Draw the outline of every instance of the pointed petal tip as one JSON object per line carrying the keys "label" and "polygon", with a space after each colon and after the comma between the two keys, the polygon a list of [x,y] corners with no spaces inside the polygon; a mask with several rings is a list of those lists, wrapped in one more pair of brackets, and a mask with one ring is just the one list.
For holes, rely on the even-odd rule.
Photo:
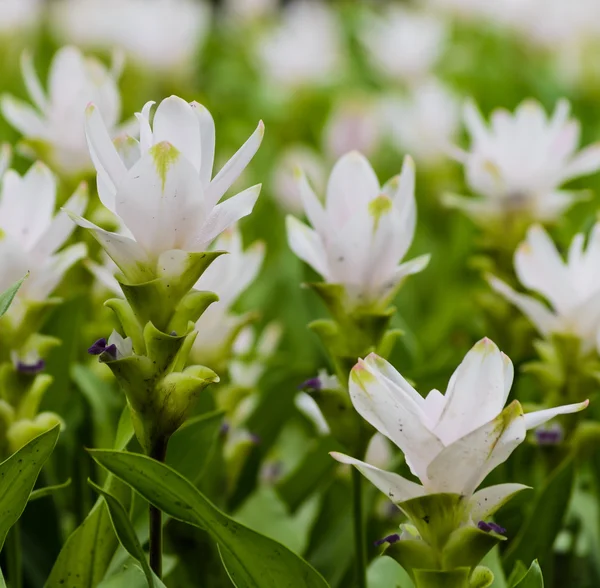
{"label": "pointed petal tip", "polygon": [[97,107],[96,106],[93,102],[89,102],[86,106],[85,113],[88,117],[92,115],[95,111]]}
{"label": "pointed petal tip", "polygon": [[353,459],[346,455],[335,451],[332,451],[328,453],[331,457],[340,463],[348,465],[352,464],[351,463],[351,459]]}

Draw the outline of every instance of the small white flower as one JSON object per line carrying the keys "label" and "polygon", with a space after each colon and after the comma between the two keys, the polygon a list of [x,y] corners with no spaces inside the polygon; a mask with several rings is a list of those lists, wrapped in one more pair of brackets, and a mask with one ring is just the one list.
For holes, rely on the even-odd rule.
{"label": "small white flower", "polygon": [[424,255],[398,266],[411,245],[416,223],[416,207],[414,197],[415,170],[411,157],[405,157],[401,175],[393,178],[382,187],[367,159],[358,152],[351,152],[340,159],[334,167],[328,182],[325,206],[323,206],[303,174],[299,179],[306,214],[312,225],[313,230],[290,215],[287,219],[288,241],[295,254],[314,268],[327,282],[344,285],[350,307],[386,304],[404,278],[420,271],[427,265],[430,256]]}
{"label": "small white flower", "polygon": [[569,180],[596,172],[600,167],[600,144],[594,144],[577,153],[580,129],[577,121],[569,118],[570,104],[565,100],[559,101],[552,116],[548,118],[541,105],[534,101],[529,100],[522,103],[513,114],[503,109],[496,109],[491,116],[491,123],[488,128],[474,102],[467,102],[464,112],[465,122],[472,141],[469,151],[456,150],[455,157],[464,165],[467,183],[479,199],[455,197],[448,200],[449,204],[462,209],[475,220],[484,222],[497,219],[507,214],[517,213],[527,218],[544,222],[554,220],[575,201],[575,195],[568,191],[560,190],[560,186]]}
{"label": "small white flower", "polygon": [[200,362],[208,363],[223,352],[223,347],[230,340],[235,329],[239,327],[240,319],[231,312],[231,307],[254,280],[260,270],[265,254],[264,244],[256,241],[244,251],[241,236],[238,227],[233,227],[226,231],[215,241],[213,249],[229,252],[216,259],[203,274],[194,287],[197,290],[214,292],[219,296],[219,300],[208,307],[196,324],[199,334],[194,343],[192,354]]}
{"label": "small white flower", "polygon": [[399,151],[411,153],[418,164],[434,165],[447,155],[449,148],[459,129],[460,108],[456,96],[437,79],[430,79],[411,88],[406,96],[385,98],[381,107],[381,124]]}
{"label": "small white flower", "polygon": [[132,62],[139,64],[149,71],[167,74],[193,66],[200,46],[208,30],[210,22],[210,10],[208,4],[199,0],[96,0],[60,0],[52,3],[50,13],[53,32],[60,39],[86,48],[112,50],[116,47],[125,51]]}
{"label": "small white flower", "polygon": [[594,348],[600,325],[600,235],[600,222],[592,229],[586,250],[584,249],[585,237],[582,233],[577,235],[572,240],[566,263],[561,257],[551,239],[541,226],[534,226],[529,229],[526,239],[517,249],[514,261],[516,273],[522,285],[545,298],[550,303],[552,310],[534,297],[518,293],[498,278],[490,277],[489,281],[492,287],[521,310],[530,320],[542,336],[546,337],[553,333],[571,334],[581,339],[583,351],[589,351]]}
{"label": "small white flower", "polygon": [[443,492],[458,494],[469,500],[470,516],[475,523],[488,517],[514,494],[526,486],[519,484],[503,484],[489,487],[475,493],[476,489],[493,469],[505,461],[526,436],[526,432],[558,415],[581,411],[588,405],[588,401],[525,414],[517,400],[504,409],[513,380],[513,364],[489,339],[483,339],[468,353],[451,378],[445,395],[434,389],[424,398],[385,360],[372,353],[353,368],[350,379],[350,397],[355,408],[365,420],[402,450],[412,473],[420,480],[421,484],[339,453],[331,455],[340,462],[353,465],[396,504],[423,495]]}
{"label": "small white flower", "polygon": [[0,36],[9,35],[14,35],[34,29],[41,22],[44,5],[43,0],[2,0],[0,3]]}
{"label": "small white flower", "polygon": [[[45,301],[62,279],[64,275],[73,264],[85,256],[86,248],[84,244],[76,244],[60,250],[75,228],[68,216],[64,212],[54,213],[56,197],[56,180],[48,168],[39,162],[33,165],[22,178],[13,169],[5,172],[0,191],[0,291],[6,289],[29,271],[30,275],[23,283],[17,294],[17,300]],[[68,201],[67,206],[80,215],[87,205],[87,192],[83,184]],[[19,306],[11,306],[11,312]]]}
{"label": "small white flower", "polygon": [[101,111],[111,136],[121,132],[117,125],[120,119],[121,105],[115,71],[109,71],[98,59],[83,56],[76,47],[64,47],[55,54],[50,69],[47,93],[45,92],[35,71],[31,57],[27,52],[22,54],[22,69],[26,88],[35,107],[8,95],[2,97],[2,111],[6,119],[23,134],[27,151],[44,159],[54,169],[65,176],[75,176],[94,170],[87,148],[84,130],[84,115],[87,104],[93,101]]}
{"label": "small white flower", "polygon": [[[97,171],[98,194],[104,206],[118,217],[128,236],[109,232],[80,217],[73,216],[77,223],[91,231],[125,276],[132,282],[143,282],[154,276],[161,254],[174,250],[189,252],[202,252],[225,229],[251,212],[260,191],[260,185],[256,185],[220,203],[221,198],[243,171],[260,146],[264,132],[262,121],[253,134],[216,176],[212,177],[215,143],[214,121],[207,109],[195,102],[190,104],[175,95],[162,101],[157,109],[151,127],[150,112],[153,102],[148,102],[137,116],[140,124],[140,142],[130,137],[112,142],[98,109],[91,104],[86,111],[86,132],[91,155]],[[161,259],[161,266],[167,274],[172,264],[178,265],[179,257],[169,255]]]}
{"label": "small white flower", "polygon": [[445,22],[434,15],[404,8],[391,3],[382,15],[373,15],[364,19],[360,37],[374,66],[386,77],[403,81],[412,82],[429,74],[444,50],[447,34]]}
{"label": "small white flower", "polygon": [[273,83],[282,89],[324,84],[329,83],[339,75],[343,56],[341,30],[335,13],[323,3],[305,0],[294,0],[283,9],[280,23],[272,30],[267,32],[259,41],[258,56],[262,64],[262,70]]}

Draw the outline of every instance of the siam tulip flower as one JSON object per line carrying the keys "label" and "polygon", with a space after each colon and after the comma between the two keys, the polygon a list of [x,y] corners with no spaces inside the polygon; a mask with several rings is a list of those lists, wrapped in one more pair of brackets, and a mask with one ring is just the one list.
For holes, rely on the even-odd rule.
{"label": "siam tulip flower", "polygon": [[381,124],[389,135],[395,146],[402,152],[410,152],[418,164],[435,165],[446,155],[459,127],[459,105],[456,96],[438,80],[432,78],[410,89],[406,96],[384,98],[381,109]]}
{"label": "siam tulip flower", "polygon": [[259,272],[264,259],[265,252],[264,243],[256,242],[246,249],[243,249],[241,233],[237,227],[232,227],[221,234],[214,244],[214,249],[229,252],[215,260],[211,266],[205,271],[195,286],[196,290],[215,292],[220,299],[210,305],[197,322],[196,327],[200,335],[196,338],[192,352],[192,356],[197,363],[210,364],[217,361],[227,354],[227,346],[233,344],[233,340],[247,319],[233,314],[231,310],[235,302],[254,280]]}
{"label": "siam tulip flower", "polygon": [[552,116],[548,119],[540,103],[529,100],[522,103],[512,115],[503,109],[495,110],[491,116],[491,124],[488,128],[474,102],[467,102],[464,111],[465,122],[473,143],[468,151],[456,150],[454,157],[464,165],[467,184],[480,198],[449,197],[448,204],[461,209],[476,221],[486,223],[504,218],[515,214],[522,218],[544,222],[553,221],[574,202],[575,196],[571,191],[560,190],[560,186],[569,180],[596,172],[600,167],[600,144],[595,144],[577,152],[580,127],[577,121],[569,118],[569,103],[565,100],[559,101]]}
{"label": "siam tulip flower", "polygon": [[1,106],[5,119],[25,136],[24,147],[27,153],[41,158],[56,171],[65,176],[77,176],[94,170],[87,148],[84,130],[84,113],[87,104],[92,100],[101,111],[110,135],[113,136],[123,131],[117,125],[120,118],[121,104],[117,84],[118,72],[115,67],[109,71],[98,59],[83,56],[76,47],[64,47],[55,54],[50,69],[47,94],[43,89],[34,68],[31,56],[25,52],[22,56],[22,69],[26,87],[35,108],[9,95],[3,96]]}
{"label": "siam tulip flower", "polygon": [[149,120],[152,102],[147,103],[137,116],[140,123],[140,142],[128,137],[113,144],[97,107],[90,105],[86,112],[86,131],[91,155],[98,173],[97,180],[99,197],[106,208],[116,215],[128,234],[123,235],[106,231],[86,220],[74,215],[76,222],[93,233],[130,283],[141,283],[153,279],[157,271],[162,275],[181,272],[180,265],[183,256],[172,252],[203,252],[214,239],[229,226],[251,212],[260,190],[260,185],[254,186],[223,202],[218,202],[242,172],[257,151],[264,133],[262,121],[254,133],[213,179],[212,174],[215,144],[214,122],[209,112],[198,103],[188,103],[175,95],[162,101],[156,110],[152,127]]}
{"label": "siam tulip flower", "polygon": [[586,248],[584,248],[585,238],[584,234],[578,234],[572,240],[566,263],[562,259],[550,237],[541,226],[535,225],[529,229],[526,239],[517,249],[514,259],[515,270],[518,278],[522,285],[540,295],[549,302],[550,308],[536,298],[516,292],[504,282],[493,276],[489,278],[490,285],[498,292],[525,314],[543,337],[547,337],[554,333],[570,335],[580,339],[583,351],[590,351],[595,347],[597,334],[600,330],[600,275],[597,270],[600,265],[600,223],[596,223],[592,231]]}
{"label": "siam tulip flower", "polygon": [[352,370],[349,384],[351,400],[358,413],[376,429],[400,448],[412,473],[419,479],[420,484],[340,453],[331,453],[341,463],[353,465],[396,504],[428,494],[449,493],[459,495],[466,503],[467,519],[475,524],[491,515],[513,495],[526,487],[513,483],[492,486],[476,492],[478,487],[492,470],[507,459],[517,446],[525,440],[527,430],[537,427],[558,415],[581,411],[588,405],[588,401],[525,414],[519,402],[515,400],[504,409],[513,380],[513,363],[488,339],[483,339],[470,350],[451,378],[445,395],[434,389],[424,398],[385,360],[374,354],[359,362]]}
{"label": "siam tulip flower", "polygon": [[[75,228],[65,212],[54,213],[56,198],[56,180],[48,168],[39,162],[33,165],[23,177],[9,169],[4,175],[0,190],[0,292],[30,272],[29,277],[24,281],[10,310],[8,315],[20,314],[18,301],[46,301],[71,266],[86,255],[85,244],[76,244],[60,250]],[[69,200],[67,206],[79,215],[84,212],[88,200],[85,185],[81,185]]]}
{"label": "siam tulip flower", "polygon": [[415,172],[411,157],[405,157],[401,175],[393,178],[382,187],[367,159],[358,152],[351,152],[340,159],[334,167],[328,182],[326,200],[324,207],[302,174],[299,179],[301,193],[307,216],[314,228],[310,228],[291,216],[287,218],[288,241],[295,254],[310,265],[330,284],[341,284],[344,288],[349,308],[381,307],[387,304],[401,283],[407,276],[421,271],[428,264],[429,256],[424,255],[398,266],[411,244],[416,224],[416,207],[414,197]]}
{"label": "siam tulip flower", "polygon": [[306,86],[328,84],[339,75],[342,63],[343,51],[342,31],[335,12],[322,3],[311,0],[294,0],[283,9],[281,21],[276,28],[268,32],[259,40],[258,57],[262,64],[261,69],[275,86],[282,90]]}
{"label": "siam tulip flower", "polygon": [[124,51],[131,61],[154,73],[170,74],[193,67],[203,40],[209,28],[210,10],[208,3],[198,0],[117,0],[60,0],[52,3],[50,14],[51,27],[55,36],[62,41],[90,49],[112,50],[116,47]]}
{"label": "siam tulip flower", "polygon": [[372,63],[382,75],[388,78],[412,83],[428,75],[434,67],[444,50],[447,34],[445,22],[434,15],[425,12],[407,9],[396,5],[389,5],[383,14],[364,19],[360,37]]}

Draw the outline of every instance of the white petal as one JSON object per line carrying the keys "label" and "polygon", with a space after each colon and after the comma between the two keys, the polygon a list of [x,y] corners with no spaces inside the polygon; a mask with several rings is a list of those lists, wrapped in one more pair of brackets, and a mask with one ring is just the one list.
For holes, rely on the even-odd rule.
{"label": "white petal", "polygon": [[583,410],[588,407],[589,401],[585,399],[585,401],[578,403],[537,411],[531,413],[525,414],[525,425],[527,430],[537,427],[559,415],[575,413]]}
{"label": "white petal", "polygon": [[517,293],[509,286],[504,282],[494,276],[488,276],[487,279],[490,286],[525,314],[541,334],[545,336],[555,329],[557,322],[556,316],[543,304],[533,297]]}
{"label": "white petal", "polygon": [[465,124],[473,142],[476,143],[480,143],[486,141],[488,137],[488,131],[485,120],[483,118],[480,111],[477,106],[472,100],[468,100],[463,107],[463,115]]}
{"label": "white petal", "polygon": [[295,396],[294,403],[296,407],[309,421],[313,423],[319,435],[327,435],[331,432],[327,422],[314,398],[305,392],[301,392]]}
{"label": "white petal", "polygon": [[196,102],[191,102],[190,105],[198,118],[200,127],[201,156],[200,159],[200,177],[203,187],[207,187],[211,180],[214,163],[215,147],[215,138],[216,134],[214,121],[208,109]]}
{"label": "white petal", "polygon": [[425,254],[403,263],[397,267],[393,277],[394,284],[397,284],[406,277],[413,275],[422,271],[428,266],[430,259],[430,254]]}
{"label": "white petal", "polygon": [[574,156],[568,164],[564,167],[560,176],[561,183],[577,177],[591,174],[597,172],[600,168],[600,142],[589,146],[582,150]]}
{"label": "white petal", "polygon": [[514,495],[523,490],[530,489],[528,486],[516,483],[506,483],[488,487],[478,491],[474,494],[469,502],[470,515],[475,524],[482,520],[486,520],[511,499]]}
{"label": "white petal", "polygon": [[124,338],[115,330],[113,330],[108,340],[108,345],[114,344],[117,349],[117,357],[118,359],[131,356],[133,353],[133,344],[132,339],[128,337]]}
{"label": "white petal", "polygon": [[115,295],[123,298],[123,294],[121,286],[114,276],[114,272],[118,269],[114,266],[101,265],[89,259],[84,261],[85,266],[104,287]]}
{"label": "white petal", "polygon": [[39,114],[29,105],[8,95],[3,95],[1,102],[1,108],[4,116],[10,124],[26,137],[37,138],[46,138],[46,124]]}
{"label": "white petal", "polygon": [[140,144],[133,136],[122,134],[113,139],[113,144],[120,158],[123,162],[126,168],[129,169],[140,159],[141,155]]}
{"label": "white petal", "polygon": [[298,175],[297,179],[299,191],[306,216],[315,230],[322,235],[326,234],[327,226],[327,218],[322,204],[310,185],[307,177],[302,169]]}
{"label": "white petal", "polygon": [[48,91],[50,103],[61,105],[68,103],[73,99],[73,96],[79,93],[87,78],[87,74],[84,56],[78,48],[74,46],[64,46],[57,51],[54,56],[51,63],[48,78]]}
{"label": "white petal", "polygon": [[446,193],[442,198],[443,205],[447,207],[460,210],[474,221],[481,223],[488,222],[498,217],[500,210],[496,199],[484,199],[469,197]]}
{"label": "white petal", "polygon": [[147,152],[154,143],[153,138],[152,131],[149,120],[150,120],[150,113],[152,106],[156,103],[153,101],[148,101],[144,106],[141,113],[134,113],[140,125],[140,148],[142,153]]}
{"label": "white petal", "polygon": [[311,229],[291,215],[286,216],[286,223],[288,244],[295,255],[307,263],[327,281],[329,274],[327,264],[327,255],[320,236],[315,231]]}
{"label": "white petal", "polygon": [[260,121],[258,127],[250,137],[229,160],[218,173],[210,183],[205,193],[206,202],[208,207],[214,206],[222,197],[225,193],[245,169],[259,148],[264,136],[264,123]]}
{"label": "white petal", "polygon": [[432,389],[424,399],[422,409],[427,419],[426,423],[430,431],[434,429],[444,409],[446,401],[445,397],[438,389]]}
{"label": "white petal", "polygon": [[505,393],[504,380],[505,367],[501,353],[493,342],[486,338],[478,342],[467,354],[450,379],[445,397],[445,408],[434,430],[446,446],[495,418],[503,410]]}
{"label": "white petal", "polygon": [[47,112],[48,108],[48,101],[37,74],[35,70],[31,53],[25,49],[21,56],[21,67],[26,88],[30,97],[39,110],[43,113]]}
{"label": "white petal", "polygon": [[356,467],[362,474],[394,503],[400,503],[410,499],[425,495],[425,489],[420,485],[406,479],[395,473],[379,469],[369,464],[337,452],[331,452],[330,455],[338,462]]}

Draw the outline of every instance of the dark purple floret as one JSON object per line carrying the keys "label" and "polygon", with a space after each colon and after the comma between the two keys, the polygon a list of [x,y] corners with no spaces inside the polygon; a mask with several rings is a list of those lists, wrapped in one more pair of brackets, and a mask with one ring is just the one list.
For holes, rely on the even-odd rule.
{"label": "dark purple floret", "polygon": [[400,535],[398,534],[392,534],[385,537],[374,542],[375,547],[376,546],[380,546],[384,544],[385,543],[391,544],[395,543],[400,540]]}
{"label": "dark purple floret", "polygon": [[563,440],[563,431],[561,426],[560,425],[549,428],[538,428],[535,432],[535,438],[538,445],[545,446],[549,446],[556,445],[560,444]]}
{"label": "dark purple floret", "polygon": [[33,375],[37,374],[44,370],[46,365],[44,360],[41,358],[33,363],[26,363],[22,361],[18,361],[16,365],[16,370],[21,373]]}
{"label": "dark purple floret", "polygon": [[88,348],[88,353],[92,355],[100,355],[106,353],[115,360],[117,357],[117,349],[115,344],[107,345],[107,342],[105,338],[101,338],[95,342],[92,346]]}
{"label": "dark purple floret", "polygon": [[228,422],[224,421],[221,425],[220,430],[220,434],[224,436],[225,435],[229,432],[230,428],[230,424]]}
{"label": "dark purple floret", "polygon": [[481,530],[487,532],[492,532],[503,535],[506,533],[506,529],[495,523],[491,522],[479,521],[477,527]]}
{"label": "dark purple floret", "polygon": [[322,389],[322,385],[319,377],[314,377],[307,380],[298,386],[298,390],[313,390],[317,391]]}

